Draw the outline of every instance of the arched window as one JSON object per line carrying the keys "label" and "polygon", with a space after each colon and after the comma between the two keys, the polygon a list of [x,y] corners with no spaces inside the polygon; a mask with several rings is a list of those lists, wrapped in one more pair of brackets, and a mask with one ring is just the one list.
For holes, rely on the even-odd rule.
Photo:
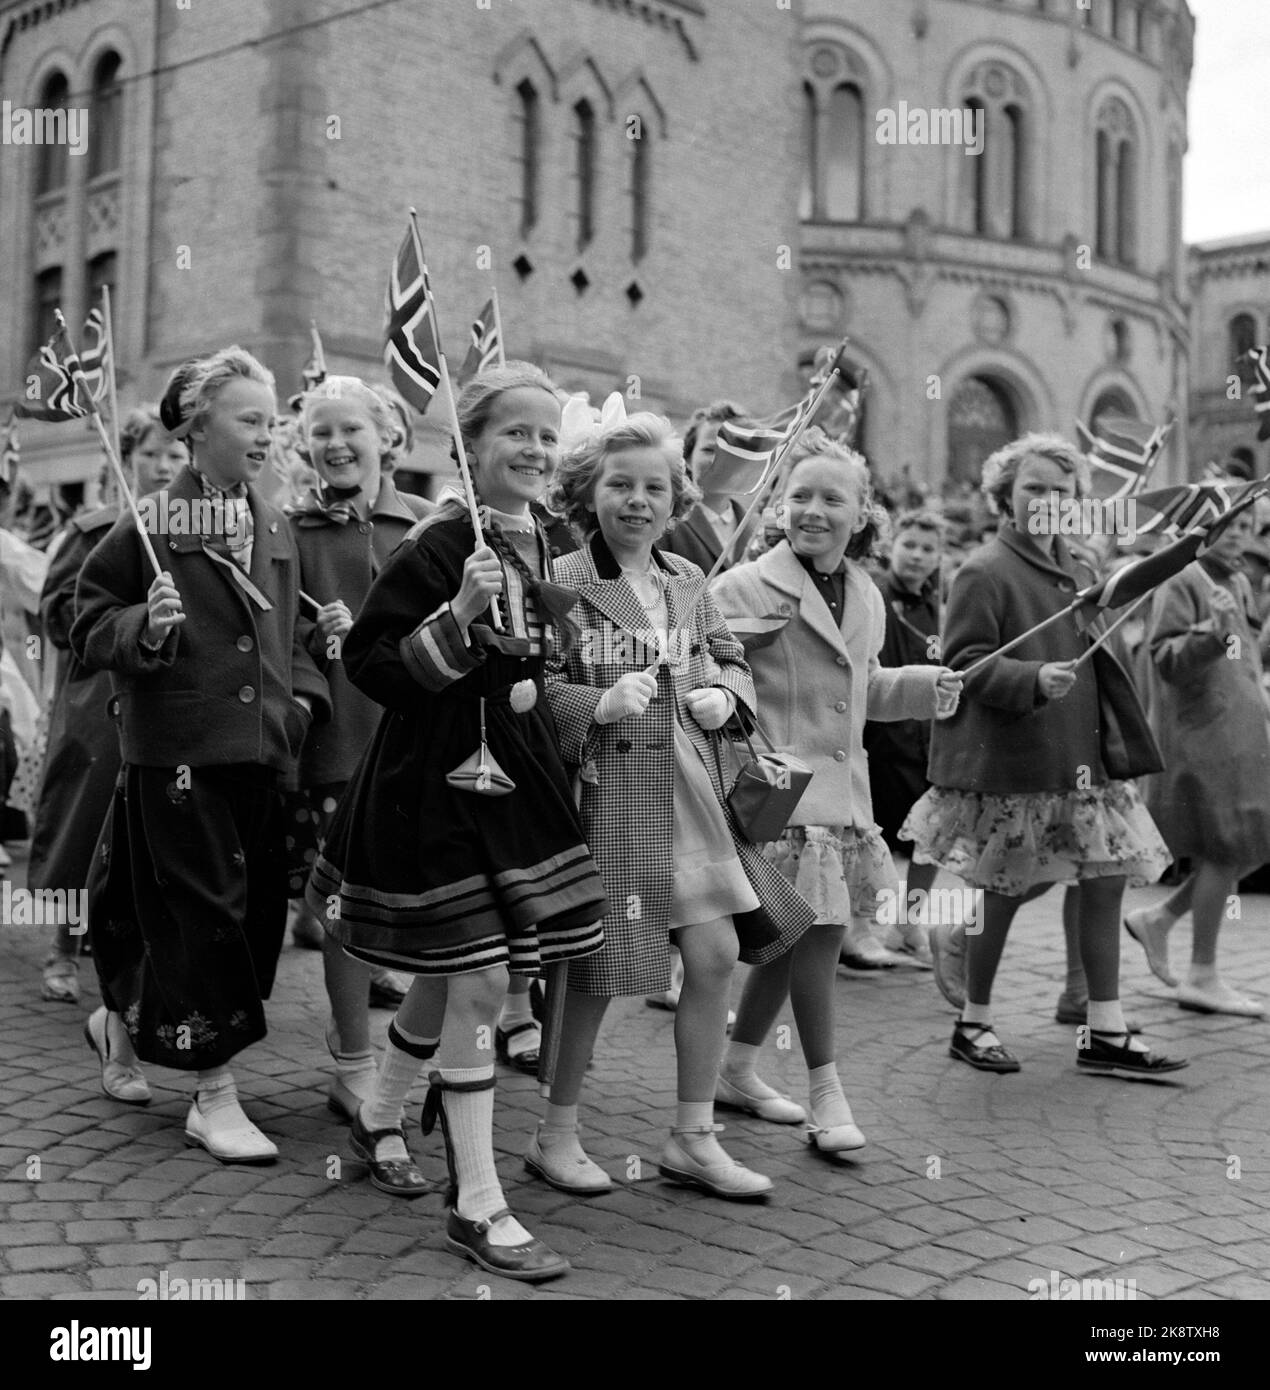
{"label": "arched window", "polygon": [[121,164],[123,93],[118,80],[121,59],[117,53],[109,51],[99,59],[94,72],[89,120],[88,177],[92,178],[118,170]]}
{"label": "arched window", "polygon": [[1245,358],[1246,353],[1257,344],[1257,330],[1255,318],[1249,313],[1239,313],[1230,320],[1228,327],[1227,369],[1229,373],[1237,375],[1244,386],[1251,386],[1256,379],[1253,364]]}
{"label": "arched window", "polygon": [[103,287],[109,288],[112,304],[116,301],[118,256],[115,251],[107,251],[93,257],[87,264],[87,293],[89,309],[99,306]]}
{"label": "arched window", "polygon": [[651,146],[652,134],[648,122],[640,120],[637,138],[632,140],[631,177],[631,260],[638,263],[647,254],[650,232],[650,214]]}
{"label": "arched window", "polygon": [[1136,263],[1137,153],[1133,121],[1125,104],[1118,97],[1110,97],[1103,105],[1098,116],[1095,133],[1095,197],[1096,251],[1103,259],[1127,265]]}
{"label": "arched window", "polygon": [[537,224],[539,205],[539,174],[540,164],[541,112],[538,92],[531,81],[524,79],[517,85],[518,113],[521,128],[520,149],[520,192],[521,210],[520,227],[522,237],[528,236]]}
{"label": "arched window", "polygon": [[576,152],[575,160],[577,227],[577,246],[579,250],[585,249],[593,240],[595,233],[596,127],[594,110],[589,102],[584,99],[574,105]]}
{"label": "arched window", "polygon": [[50,340],[57,326],[53,311],[61,307],[63,278],[61,266],[54,266],[46,269],[36,276],[36,299],[35,318],[33,327],[34,337],[30,348],[33,352]]}
{"label": "arched window", "polygon": [[948,419],[948,481],[978,485],[985,460],[999,448],[1019,436],[1018,414],[1010,393],[1002,383],[988,376],[973,376],[960,383],[949,404]]}
{"label": "arched window", "polygon": [[[35,189],[37,195],[59,191],[65,187],[68,174],[68,145],[64,143],[48,143],[38,146]],[[39,104],[42,109],[66,111],[69,105],[70,87],[65,76],[59,72],[51,75],[44,84]],[[91,149],[92,132],[90,127],[89,137]]]}
{"label": "arched window", "polygon": [[816,43],[809,50],[803,90],[803,174],[799,203],[800,218],[805,221],[857,222],[866,216],[865,176],[867,143],[864,127],[868,70],[856,54],[838,44]]}
{"label": "arched window", "polygon": [[963,85],[961,104],[968,114],[969,134],[983,132],[981,152],[971,155],[964,146],[954,146],[949,153],[956,163],[961,200],[956,223],[962,230],[1003,239],[1026,239],[1031,229],[1029,174],[1031,159],[1031,96],[1019,75],[999,62],[986,62],[971,72]]}
{"label": "arched window", "polygon": [[1134,420],[1138,419],[1138,411],[1126,393],[1120,387],[1108,387],[1102,391],[1096,399],[1089,416],[1089,428],[1092,434],[1099,435],[1099,423],[1105,418],[1118,417]]}

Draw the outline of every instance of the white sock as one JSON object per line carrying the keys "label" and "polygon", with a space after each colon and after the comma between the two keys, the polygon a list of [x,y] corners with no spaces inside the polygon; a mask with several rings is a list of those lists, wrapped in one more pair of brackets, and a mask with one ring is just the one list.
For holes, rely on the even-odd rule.
{"label": "white sock", "polygon": [[[371,1095],[361,1106],[361,1120],[367,1131],[401,1128],[404,1103],[426,1060],[436,1052],[437,1040],[422,1039],[403,1031],[395,1017],[389,1028],[382,1062]],[[376,1147],[376,1156],[381,1160],[406,1160],[410,1155],[399,1136],[381,1140]]]}
{"label": "white sock", "polygon": [[827,1129],[854,1123],[854,1119],[842,1087],[836,1063],[831,1063],[808,1069],[810,1107],[813,1122],[818,1128]]}
{"label": "white sock", "polygon": [[[475,1090],[445,1090],[442,1098],[458,1184],[457,1211],[467,1220],[484,1220],[508,1206],[496,1171],[493,1149],[493,1124],[494,1090],[493,1086]],[[487,1230],[486,1237],[491,1244],[505,1246],[523,1244],[533,1238],[514,1217],[509,1217]],[[495,1071],[492,1066],[475,1068],[438,1068],[443,1080],[452,1083],[465,1083],[492,1079]]]}
{"label": "white sock", "polygon": [[1134,1036],[1128,1033],[1120,1001],[1118,999],[1111,1001],[1088,1001],[1088,1025],[1092,1031],[1117,1035],[1117,1039],[1124,1038],[1118,1045],[1130,1047],[1132,1050],[1145,1052],[1149,1049]]}
{"label": "white sock", "polygon": [[761,1080],[756,1073],[756,1065],[762,1045],[752,1045],[733,1041],[728,1044],[722,1068],[724,1078],[749,1095],[761,1098],[779,1097],[780,1093]]}
{"label": "white sock", "polygon": [[[713,1101],[695,1102],[687,1102],[680,1100],[677,1103],[675,1127],[678,1130],[699,1128],[714,1124],[714,1108]],[[691,1139],[696,1136],[687,1136]]]}
{"label": "white sock", "polygon": [[[975,1004],[967,1000],[961,1012],[961,1021],[966,1023],[991,1024],[991,1004]],[[990,1028],[985,1032],[976,1034],[973,1039],[976,1046],[988,1047],[999,1044],[1000,1040]]]}
{"label": "white sock", "polygon": [[358,1053],[341,1051],[338,1032],[333,1019],[328,1022],[326,1033],[326,1041],[340,1081],[362,1100],[367,1100],[372,1092],[377,1069],[374,1051],[371,1047]]}
{"label": "white sock", "polygon": [[206,1116],[219,1109],[228,1108],[237,1105],[236,1081],[227,1065],[216,1068],[197,1072],[197,1102],[200,1112]]}
{"label": "white sock", "polygon": [[579,1137],[578,1104],[560,1106],[548,1103],[543,1121],[538,1130],[538,1143],[544,1153],[566,1154],[586,1158]]}
{"label": "white sock", "polygon": [[531,1003],[531,995],[527,992],[522,994],[506,994],[498,1017],[498,1026],[506,1031],[521,1023],[534,1023],[534,1019]]}

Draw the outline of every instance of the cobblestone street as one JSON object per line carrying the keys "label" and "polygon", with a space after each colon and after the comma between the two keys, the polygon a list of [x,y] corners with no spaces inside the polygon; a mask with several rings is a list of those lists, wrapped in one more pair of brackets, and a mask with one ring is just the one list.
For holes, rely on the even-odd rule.
{"label": "cobblestone street", "polygon": [[[1270,1172],[1265,1119],[1270,1098],[1270,1026],[1182,1013],[1148,973],[1140,950],[1126,939],[1125,1001],[1156,1046],[1192,1059],[1176,1085],[1136,1084],[1077,1075],[1073,1032],[1052,1022],[1063,966],[1057,890],[1021,912],[997,987],[997,1028],[1024,1065],[1018,1076],[981,1075],[946,1056],[951,1016],[927,974],[904,970],[873,978],[838,974],[839,1044],[849,1096],[870,1143],[857,1162],[828,1162],[807,1149],[798,1131],[726,1114],[726,1142],[737,1158],[777,1180],[768,1206],[737,1206],[665,1185],[655,1165],[673,1105],[672,1017],[631,999],[612,1009],[583,1103],[587,1148],[620,1182],[614,1194],[580,1202],[527,1178],[519,1158],[541,1104],[531,1079],[502,1074],[495,1123],[501,1175],[514,1211],[575,1265],[571,1276],[537,1289],[488,1276],[445,1250],[439,1197],[398,1204],[372,1190],[326,1105],[320,955],[286,946],[270,1015],[271,1035],[234,1064],[246,1109],[283,1150],[275,1167],[226,1169],[182,1141],[190,1085],[177,1073],[149,1069],[155,1103],[135,1111],[104,1098],[80,1028],[97,990],[88,962],[81,1009],[38,1000],[44,928],[0,927],[0,1290],[6,1299],[136,1299],[143,1279],[243,1279],[247,1299],[1028,1299],[1031,1279],[1102,1277],[1135,1281],[1138,1298],[1261,1299],[1270,1291]],[[1223,930],[1223,956],[1232,980],[1255,994],[1270,991],[1265,941],[1270,899],[1245,898],[1243,919]],[[767,1065],[768,1078],[801,1098],[800,1063],[791,1028]],[[428,1177],[443,1177],[440,1143],[411,1137]],[[1183,925],[1172,946],[1180,963],[1190,939]],[[373,1014],[378,1038],[390,1015]]]}

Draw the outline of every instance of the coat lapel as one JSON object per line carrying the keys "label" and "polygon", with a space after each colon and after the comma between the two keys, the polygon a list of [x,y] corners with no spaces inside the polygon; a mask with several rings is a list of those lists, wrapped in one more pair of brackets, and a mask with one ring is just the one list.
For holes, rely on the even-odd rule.
{"label": "coat lapel", "polygon": [[[821,597],[788,542],[784,540],[757,561],[764,578],[773,588],[798,600],[799,614],[810,630],[826,642],[840,655],[847,655],[847,647],[843,632],[835,622],[828,606]],[[856,622],[861,605],[848,603],[844,604],[848,611],[857,610]],[[853,595],[850,572],[848,574],[847,595]]]}
{"label": "coat lapel", "polygon": [[621,628],[633,634],[648,628],[648,615],[636,599],[630,587],[621,576],[620,569],[598,531],[579,553],[586,566],[587,573],[575,587],[580,597],[591,604]]}

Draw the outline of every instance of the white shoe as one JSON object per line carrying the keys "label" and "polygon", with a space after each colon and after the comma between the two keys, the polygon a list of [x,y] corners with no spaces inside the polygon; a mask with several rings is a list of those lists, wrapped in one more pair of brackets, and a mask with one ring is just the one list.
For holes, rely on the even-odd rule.
{"label": "white shoe", "polygon": [[124,1063],[112,1058],[109,1037],[109,1014],[104,1004],[85,1020],[84,1035],[90,1047],[98,1057],[101,1067],[101,1082],[103,1090],[109,1097],[128,1104],[143,1105],[150,1103],[151,1095],[147,1081],[135,1057],[131,1063]]}
{"label": "white shoe", "polygon": [[867,1139],[855,1123],[848,1103],[847,1108],[848,1121],[826,1128],[818,1126],[813,1118],[807,1125],[808,1142],[819,1151],[828,1154],[836,1154],[859,1150],[866,1146]]}
{"label": "white shoe", "polygon": [[209,1114],[202,1113],[196,1096],[187,1116],[185,1131],[186,1143],[201,1146],[223,1163],[264,1164],[275,1162],[279,1149],[246,1116],[236,1098],[232,1103],[219,1106]]}
{"label": "white shoe", "polygon": [[911,968],[927,970],[933,969],[933,962],[929,945],[924,928],[916,927],[911,929],[911,934],[906,934],[893,924],[888,930],[884,943],[886,949],[896,957],[898,962]]}
{"label": "white shoe", "polygon": [[534,1134],[524,1159],[526,1169],[558,1190],[577,1195],[594,1195],[611,1191],[614,1183],[608,1173],[586,1155],[577,1142],[573,1152],[565,1151],[544,1150],[540,1144],[541,1125]]}
{"label": "white shoe", "polygon": [[755,1095],[744,1091],[720,1072],[716,1080],[715,1103],[718,1107],[742,1112],[770,1122],[785,1124],[797,1124],[806,1121],[806,1114],[802,1107],[788,1097],[774,1093],[768,1096]]}
{"label": "white shoe", "polygon": [[720,1125],[710,1125],[687,1129],[673,1129],[664,1149],[659,1163],[659,1174],[671,1181],[682,1185],[695,1187],[727,1200],[754,1200],[766,1197],[773,1187],[772,1179],[745,1168],[730,1157],[716,1141],[700,1147],[706,1151],[698,1157],[681,1140],[681,1136],[715,1134],[724,1128]]}
{"label": "white shoe", "polygon": [[1178,985],[1175,998],[1180,1008],[1195,1012],[1211,1014],[1224,1014],[1259,1018],[1265,1015],[1265,1005],[1257,999],[1240,994],[1224,982],[1218,980],[1199,985],[1184,983]]}

